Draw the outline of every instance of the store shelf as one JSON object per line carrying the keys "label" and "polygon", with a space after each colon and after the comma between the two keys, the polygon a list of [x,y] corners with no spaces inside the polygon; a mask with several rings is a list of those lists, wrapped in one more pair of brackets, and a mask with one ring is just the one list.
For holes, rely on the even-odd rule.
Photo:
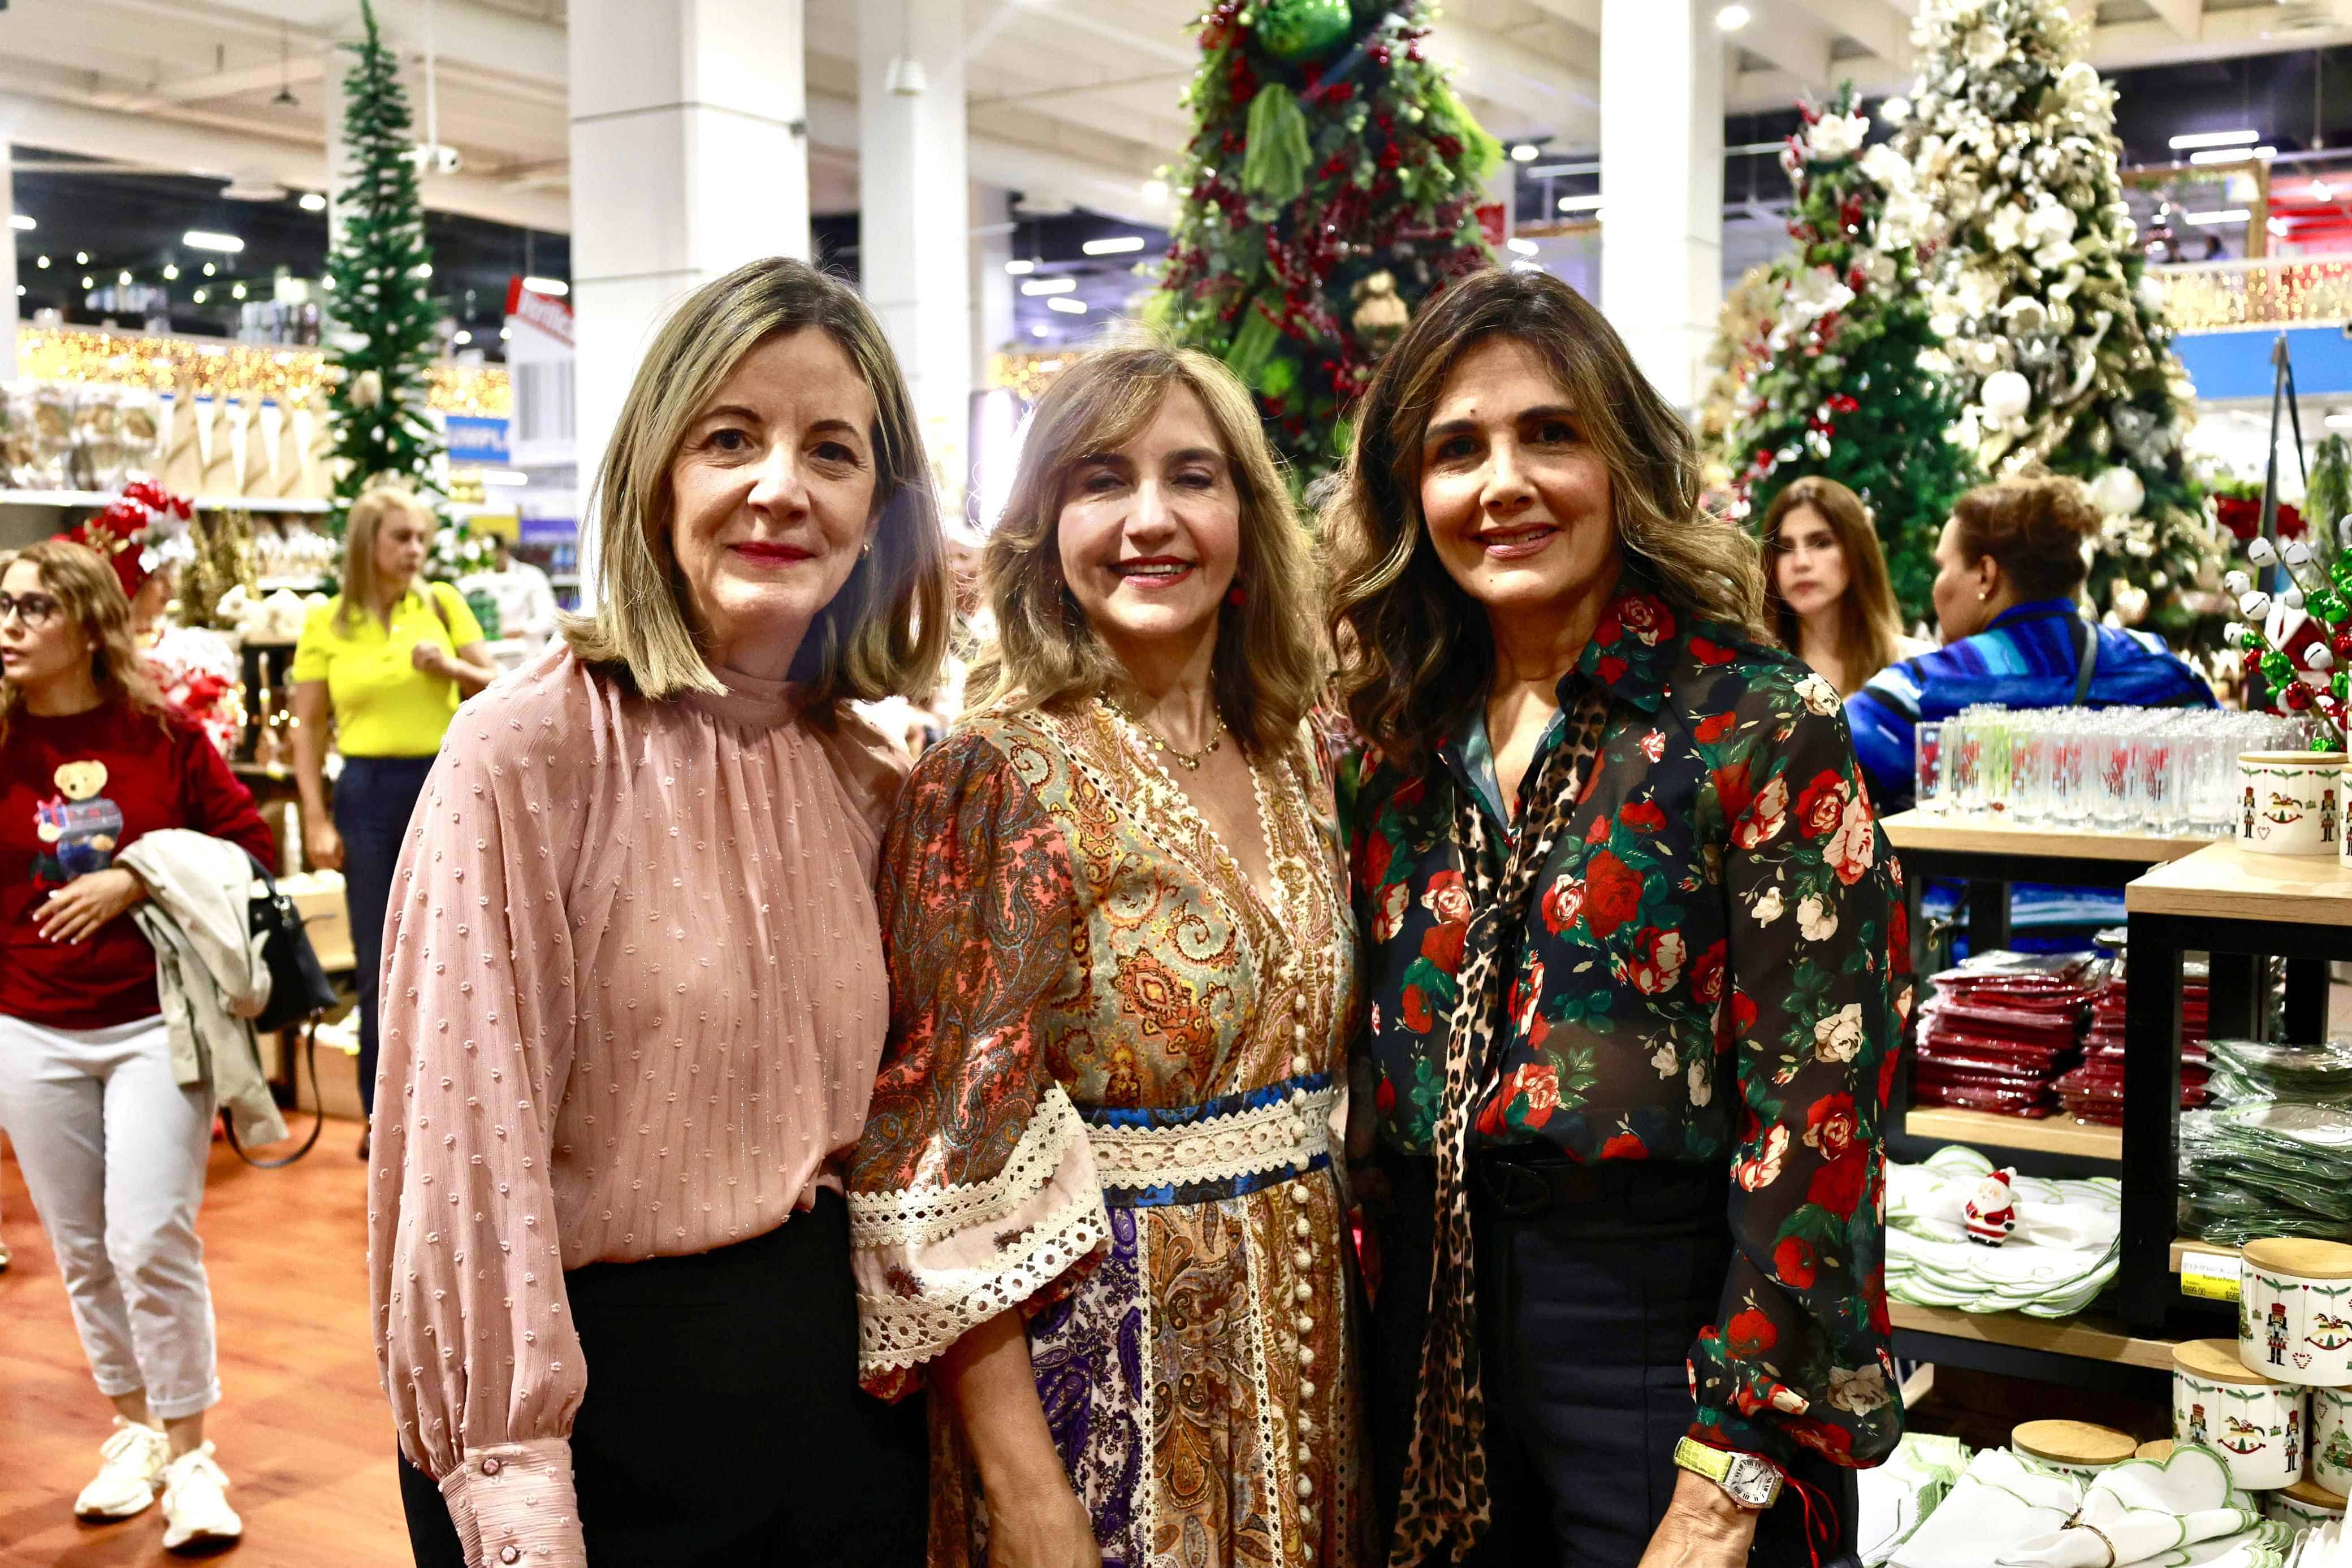
{"label": "store shelf", "polygon": [[[254,512],[321,514],[330,510],[333,503],[325,499],[217,497],[197,497],[193,505],[199,510],[238,509]],[[76,507],[103,507],[119,498],[118,493],[53,490],[0,490],[0,506]]]}
{"label": "store shelf", "polygon": [[1882,822],[1891,842],[1900,851],[2118,862],[2154,865],[2179,860],[2213,846],[2210,840],[2039,828],[1948,816],[1914,810],[1887,816]]}
{"label": "store shelf", "polygon": [[1946,1107],[1921,1107],[1909,1110],[1904,1130],[1912,1137],[1968,1144],[1972,1146],[2029,1151],[2080,1158],[2119,1162],[2122,1155],[2121,1128],[2083,1124],[2062,1115],[2039,1120]]}
{"label": "store shelf", "polygon": [[2283,856],[2250,851],[2231,841],[2210,844],[2184,859],[2152,869],[2126,888],[2126,909],[2133,914],[2340,926],[2352,910],[2352,871],[2342,868],[2334,856]]}
{"label": "store shelf", "polygon": [[2179,1274],[2182,1269],[2183,1252],[2192,1250],[2219,1256],[2238,1257],[2241,1251],[2239,1248],[2191,1238],[2182,1238],[2175,1240],[2170,1248],[2169,1265],[2172,1272]]}
{"label": "store shelf", "polygon": [[2132,1336],[2117,1321],[2098,1313],[2086,1313],[2069,1320],[2044,1320],[2014,1313],[1971,1313],[1894,1301],[1888,1304],[1895,1330],[1975,1342],[1980,1344],[2170,1373],[2174,1341]]}

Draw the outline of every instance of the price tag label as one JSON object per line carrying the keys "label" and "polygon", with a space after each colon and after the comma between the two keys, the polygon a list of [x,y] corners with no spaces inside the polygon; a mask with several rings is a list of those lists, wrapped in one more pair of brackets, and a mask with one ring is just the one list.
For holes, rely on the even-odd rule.
{"label": "price tag label", "polygon": [[2234,1301],[2240,1298],[2241,1276],[2240,1259],[2231,1255],[2184,1250],[2181,1260],[2180,1291],[2185,1295],[2211,1300]]}

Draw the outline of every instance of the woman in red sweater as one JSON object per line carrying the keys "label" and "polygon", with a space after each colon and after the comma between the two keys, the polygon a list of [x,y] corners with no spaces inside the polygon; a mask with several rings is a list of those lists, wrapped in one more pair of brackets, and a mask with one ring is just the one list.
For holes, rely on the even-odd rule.
{"label": "woman in red sweater", "polygon": [[0,1114],[55,1250],[94,1378],[119,1413],[98,1474],[75,1504],[84,1520],[128,1519],[162,1497],[167,1550],[216,1547],[242,1533],[204,1431],[204,1412],[218,1400],[211,1300],[194,1221],[201,1202],[215,1106],[209,1087],[178,1082],[158,993],[153,950],[129,915],[148,892],[114,855],[149,831],[184,828],[229,841],[268,862],[276,851],[249,794],[194,724],[169,709],[130,638],[130,606],[114,571],[89,548],[56,538],[24,550],[0,569]]}

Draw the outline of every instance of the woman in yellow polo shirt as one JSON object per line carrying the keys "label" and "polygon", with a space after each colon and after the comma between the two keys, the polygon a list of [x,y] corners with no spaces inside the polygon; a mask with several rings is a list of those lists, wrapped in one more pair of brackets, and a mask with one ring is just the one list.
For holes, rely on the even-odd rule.
{"label": "woman in yellow polo shirt", "polygon": [[[358,1080],[363,1106],[372,1117],[378,1045],[377,997],[383,932],[394,868],[419,793],[458,704],[490,683],[497,673],[478,622],[461,596],[446,583],[417,584],[436,522],[426,504],[407,491],[377,487],[353,502],[347,533],[342,594],[310,613],[293,660],[295,756],[308,856],[314,868],[342,869],[356,963],[362,1039]],[[327,727],[331,716],[343,764],[329,814],[324,778]]]}

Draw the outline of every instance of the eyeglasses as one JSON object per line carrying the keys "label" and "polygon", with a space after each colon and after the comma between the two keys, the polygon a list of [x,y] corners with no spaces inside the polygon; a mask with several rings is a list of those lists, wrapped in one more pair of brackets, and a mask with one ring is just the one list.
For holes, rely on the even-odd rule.
{"label": "eyeglasses", "polygon": [[0,624],[4,624],[13,615],[19,619],[29,632],[44,630],[59,613],[62,607],[57,599],[46,593],[31,592],[13,596],[0,591]]}

